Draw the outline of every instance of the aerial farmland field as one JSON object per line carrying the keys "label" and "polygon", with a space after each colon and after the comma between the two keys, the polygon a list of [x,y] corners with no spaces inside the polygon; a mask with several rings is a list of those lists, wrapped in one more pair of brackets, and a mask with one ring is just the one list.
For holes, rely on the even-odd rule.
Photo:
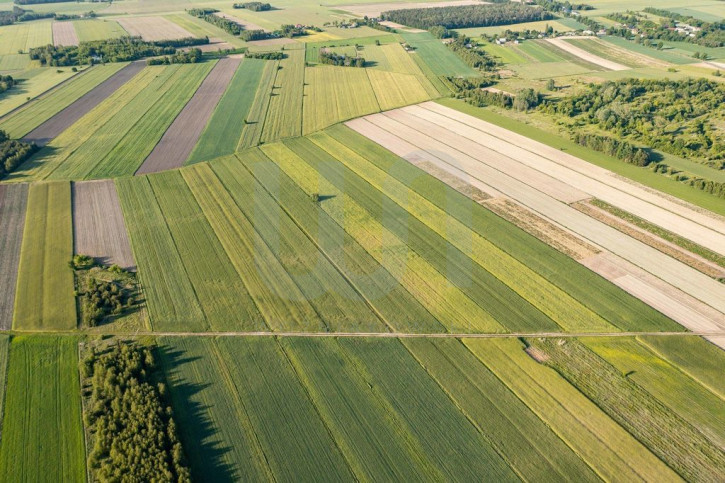
{"label": "aerial farmland field", "polygon": [[97,3],[0,3],[0,481],[431,481],[722,481],[725,464],[725,155],[725,47],[723,2],[589,0],[585,5],[545,2],[281,0],[233,3],[153,0]]}

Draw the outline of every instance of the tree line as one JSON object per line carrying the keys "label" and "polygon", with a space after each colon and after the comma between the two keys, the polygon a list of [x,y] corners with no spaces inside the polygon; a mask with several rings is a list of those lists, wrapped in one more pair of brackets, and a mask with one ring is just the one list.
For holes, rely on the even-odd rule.
{"label": "tree line", "polygon": [[192,48],[187,51],[178,51],[174,54],[161,57],[156,57],[147,59],[147,65],[159,65],[182,64],[196,63],[202,60],[202,51],[197,48]]}
{"label": "tree line", "polygon": [[80,363],[84,394],[88,398],[84,421],[91,434],[92,449],[88,458],[88,466],[95,481],[158,481],[191,482],[191,476],[177,431],[171,407],[164,401],[167,390],[164,384],[160,382],[155,360],[151,350],[135,342],[119,342],[102,351],[91,348]]}
{"label": "tree line", "polygon": [[10,139],[8,135],[4,130],[0,130],[0,178],[3,178],[13,171],[36,152],[39,148],[33,143],[29,143],[17,140]]}
{"label": "tree line", "polygon": [[206,37],[197,39],[192,37],[180,39],[149,42],[143,40],[139,37],[120,37],[122,38],[80,42],[78,46],[58,46],[50,45],[30,49],[29,53],[32,60],[38,60],[42,65],[55,66],[69,66],[107,62],[117,62],[130,61],[152,56],[173,55],[177,53],[177,47],[187,47],[208,44],[210,40]]}
{"label": "tree line", "polygon": [[270,52],[245,52],[245,58],[255,59],[270,60],[280,60],[285,58],[285,54],[280,51],[274,51]]}
{"label": "tree line", "polygon": [[244,3],[234,3],[232,8],[239,9],[246,9],[252,11],[267,11],[272,9],[272,7],[269,3],[255,2],[246,2]]}
{"label": "tree line", "polygon": [[503,25],[552,19],[553,15],[549,12],[541,8],[528,6],[520,3],[504,3],[502,4],[491,4],[445,7],[394,10],[383,12],[380,17],[386,20],[421,29],[428,29],[435,26],[442,26],[448,29]]}
{"label": "tree line", "polygon": [[626,141],[622,141],[606,136],[599,135],[591,133],[575,132],[572,139],[577,143],[581,145],[617,158],[629,163],[642,167],[647,166],[651,161],[649,151],[643,148],[634,145]]}
{"label": "tree line", "polygon": [[187,13],[203,20],[233,35],[238,36],[245,29],[242,25],[229,19],[215,15],[214,15],[218,10],[210,8],[194,8],[187,10]]}

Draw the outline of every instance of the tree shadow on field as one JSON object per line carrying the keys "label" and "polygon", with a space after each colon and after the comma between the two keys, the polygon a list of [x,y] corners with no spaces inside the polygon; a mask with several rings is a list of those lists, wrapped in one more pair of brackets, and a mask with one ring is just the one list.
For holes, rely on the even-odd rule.
{"label": "tree shadow on field", "polygon": [[[217,434],[218,429],[212,422],[208,416],[209,407],[193,400],[194,396],[207,388],[212,384],[200,384],[186,382],[184,378],[180,376],[179,368],[186,364],[197,361],[199,357],[185,357],[183,351],[176,350],[167,345],[158,344],[156,348],[157,353],[167,379],[176,425],[192,475],[193,481],[233,482],[239,479],[235,472],[233,467],[224,461],[224,456],[231,451],[230,447],[219,442]],[[171,375],[179,377],[177,381],[172,382]]]}

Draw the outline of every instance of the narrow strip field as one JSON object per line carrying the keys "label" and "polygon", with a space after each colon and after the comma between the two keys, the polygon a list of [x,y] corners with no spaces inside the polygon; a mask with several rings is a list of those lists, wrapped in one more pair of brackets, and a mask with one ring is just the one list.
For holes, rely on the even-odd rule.
{"label": "narrow strip field", "polygon": [[193,37],[192,34],[180,26],[160,16],[155,16],[151,17],[120,17],[115,20],[132,36],[140,36],[143,40],[150,41],[169,40]]}
{"label": "narrow strip field", "polygon": [[261,140],[263,128],[274,88],[274,84],[279,65],[279,61],[265,61],[258,87],[254,95],[252,103],[247,116],[247,123],[244,124],[237,148],[239,150],[255,146],[259,144]]}
{"label": "narrow strip field", "polygon": [[242,136],[242,132],[248,122],[252,122],[249,115],[252,106],[266,65],[268,65],[265,61],[256,59],[245,59],[236,71],[224,94],[220,99],[197,143],[186,162],[189,164],[212,159],[225,155],[233,154],[236,150]]}
{"label": "narrow strip field", "polygon": [[261,142],[270,142],[286,137],[299,136],[302,131],[303,87],[305,75],[305,50],[285,50],[286,58],[280,61],[271,95],[262,133]]}
{"label": "narrow strip field", "polygon": [[102,264],[109,266],[115,264],[127,270],[135,270],[135,265],[117,192],[112,179],[102,181],[80,182],[72,184],[74,241],[74,253],[90,256]]}
{"label": "narrow strip field", "polygon": [[214,67],[204,80],[191,99],[184,107],[158,143],[135,174],[144,174],[166,170],[182,166],[198,141],[211,115],[225,91],[240,64],[241,60],[237,58],[225,58],[218,61]]}
{"label": "narrow strip field", "polygon": [[631,68],[627,66],[601,57],[600,57],[570,43],[563,39],[556,38],[552,39],[547,39],[547,41],[559,48],[585,61],[602,67],[608,70],[618,71],[619,70],[627,70]]}
{"label": "narrow strip field", "polygon": [[[94,87],[72,103],[63,108],[22,138],[29,142],[34,142],[39,145],[45,145],[73,124],[116,91],[144,68],[145,64],[141,62],[133,62],[124,67],[113,75]],[[108,67],[96,67],[97,70],[105,69]],[[31,114],[36,117],[36,111]],[[61,98],[66,97],[64,92]],[[50,104],[50,100],[45,104]]]}
{"label": "narrow strip field", "polygon": [[0,480],[5,481],[84,481],[86,476],[84,444],[83,440],[77,350],[77,339],[73,337],[17,336],[11,342],[7,385],[13,389],[7,392],[3,422],[2,443],[0,447]]}
{"label": "narrow strip field", "polygon": [[0,231],[1,235],[0,240],[0,295],[0,329],[7,330],[12,327],[13,309],[16,290],[18,267],[25,221],[28,191],[28,185],[24,184],[16,185],[0,185]]}
{"label": "narrow strip field", "polygon": [[53,41],[53,45],[57,46],[78,46],[79,40],[74,27],[74,23],[70,21],[55,21],[52,23]]}
{"label": "narrow strip field", "polygon": [[36,330],[72,329],[76,327],[76,314],[73,273],[68,265],[73,253],[73,234],[71,214],[71,191],[69,182],[45,182],[31,185],[29,189],[26,218],[20,259],[13,328]]}
{"label": "narrow strip field", "polygon": [[0,127],[7,132],[11,138],[21,138],[42,123],[69,106],[82,96],[126,66],[126,63],[111,63],[87,69],[61,85],[50,84],[46,92],[4,117],[0,121]]}

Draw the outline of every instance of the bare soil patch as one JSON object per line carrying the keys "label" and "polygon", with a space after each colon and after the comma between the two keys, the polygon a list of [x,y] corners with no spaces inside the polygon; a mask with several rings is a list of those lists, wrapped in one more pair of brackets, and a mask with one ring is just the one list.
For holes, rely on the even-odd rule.
{"label": "bare soil patch", "polygon": [[576,260],[580,260],[600,253],[599,249],[531,211],[507,198],[495,198],[482,203],[488,208],[525,231],[563,253]]}
{"label": "bare soil patch", "polygon": [[0,185],[0,330],[8,330],[12,327],[13,311],[19,260],[24,228],[27,203],[28,184],[14,184],[12,185]]}
{"label": "bare soil patch", "polygon": [[[45,145],[99,104],[124,84],[144,68],[144,60],[131,63],[82,96],[70,105],[43,123],[23,138],[23,141],[34,142],[40,146]],[[101,65],[93,68],[103,68]]]}
{"label": "bare soil patch", "polygon": [[181,167],[189,156],[199,138],[211,115],[241,62],[240,58],[223,58],[217,63],[190,100],[176,118],[154,149],[141,166],[136,174],[146,174]]}
{"label": "bare soil patch", "polygon": [[75,182],[72,186],[74,242],[74,253],[91,256],[98,262],[107,266],[115,264],[126,270],[135,270],[136,268],[117,192],[113,180],[103,180],[99,181]]}
{"label": "bare soil patch", "polygon": [[612,71],[627,70],[631,68],[629,67],[595,55],[567,42],[561,38],[555,38],[553,39],[547,39],[547,41],[559,48],[588,62]]}
{"label": "bare soil patch", "polygon": [[345,10],[355,14],[361,17],[365,16],[378,18],[382,12],[393,10],[409,9],[428,8],[457,6],[476,5],[487,3],[477,0],[452,0],[452,1],[409,3],[394,3],[396,2],[384,3],[354,4],[335,7],[341,10]]}
{"label": "bare soil patch", "polygon": [[180,26],[163,17],[157,16],[152,17],[123,17],[115,19],[131,36],[140,36],[143,40],[150,41],[179,39],[195,36]]}
{"label": "bare soil patch", "polygon": [[73,23],[70,21],[54,21],[52,25],[53,42],[55,46],[77,46],[79,42]]}

